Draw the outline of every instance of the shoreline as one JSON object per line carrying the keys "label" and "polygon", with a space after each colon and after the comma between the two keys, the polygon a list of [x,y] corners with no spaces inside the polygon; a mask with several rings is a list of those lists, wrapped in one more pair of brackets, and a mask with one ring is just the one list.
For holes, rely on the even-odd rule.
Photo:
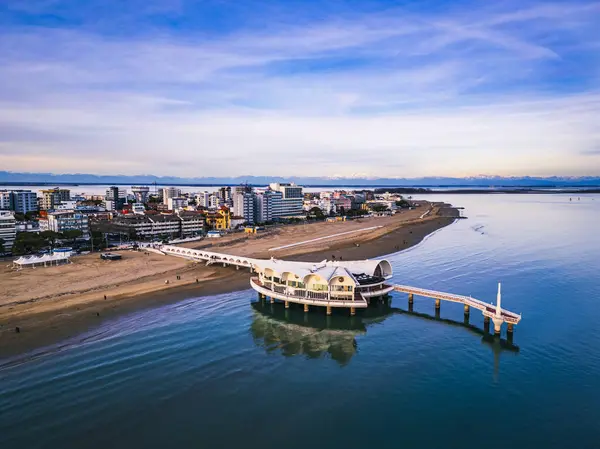
{"label": "shoreline", "polygon": [[[77,336],[109,320],[141,310],[169,304],[194,297],[199,298],[249,289],[250,273],[233,267],[206,267],[183,259],[173,258],[183,262],[173,269],[112,286],[115,291],[94,289],[84,292],[66,293],[47,298],[42,298],[5,304],[0,311],[9,310],[8,317],[0,315],[0,360],[24,354]],[[329,242],[320,242],[320,248],[313,248],[309,245],[292,247],[287,251],[268,253],[278,258],[303,261],[318,261],[333,257],[347,259],[365,259],[381,257],[414,247],[430,235],[454,222],[459,216],[459,210],[448,205],[438,206],[435,213],[425,219],[400,222],[390,229],[384,229],[380,232]],[[242,252],[247,248],[246,244],[238,244],[231,247],[215,248],[216,252]],[[175,277],[176,273],[181,279],[166,285],[162,279]],[[266,257],[265,251],[257,251],[254,257]],[[43,310],[41,304],[53,306]],[[21,329],[20,333],[15,332],[16,325]],[[107,299],[103,300],[104,290],[107,294]],[[201,282],[195,281],[200,276]]]}

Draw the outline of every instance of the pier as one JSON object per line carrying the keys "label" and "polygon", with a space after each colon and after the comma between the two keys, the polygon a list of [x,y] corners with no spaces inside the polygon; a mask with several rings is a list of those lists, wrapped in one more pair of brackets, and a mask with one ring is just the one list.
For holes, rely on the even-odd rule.
{"label": "pier", "polygon": [[286,309],[292,303],[302,304],[305,312],[309,312],[311,306],[324,307],[329,316],[334,308],[347,308],[353,316],[357,309],[367,308],[371,301],[384,298],[392,291],[408,293],[409,310],[413,307],[415,295],[435,299],[435,313],[439,315],[442,301],[464,304],[465,321],[468,321],[471,309],[480,310],[484,318],[484,329],[489,332],[490,320],[494,325],[494,333],[499,336],[503,324],[507,323],[507,332],[511,337],[515,327],[521,321],[521,315],[501,308],[501,286],[499,282],[496,298],[496,304],[488,303],[472,297],[405,285],[387,283],[392,277],[392,268],[388,260],[336,261],[325,260],[317,263],[287,261],[275,259],[256,259],[170,245],[154,244],[141,244],[144,249],[167,255],[182,257],[198,262],[204,262],[208,265],[217,264],[247,268],[256,275],[251,278],[250,285],[258,294],[261,299],[270,298],[271,303],[276,300],[285,302]]}

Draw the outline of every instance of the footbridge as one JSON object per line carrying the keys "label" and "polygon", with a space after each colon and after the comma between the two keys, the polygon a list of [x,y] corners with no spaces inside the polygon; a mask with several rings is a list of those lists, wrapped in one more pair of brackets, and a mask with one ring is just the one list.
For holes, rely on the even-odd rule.
{"label": "footbridge", "polygon": [[[472,297],[399,284],[387,284],[386,280],[392,278],[391,267],[387,261],[382,260],[337,262],[323,261],[318,264],[299,262],[289,262],[251,258],[197,249],[192,249],[178,246],[153,243],[140,243],[140,248],[161,254],[185,258],[197,262],[204,262],[208,265],[217,264],[246,268],[261,275],[265,273],[265,266],[274,263],[287,264],[287,268],[277,275],[275,270],[266,268],[272,272],[270,276],[281,277],[281,285],[274,283],[274,279],[266,276],[264,285],[256,279],[251,280],[251,287],[265,295],[285,301],[287,308],[289,302],[305,304],[305,311],[308,311],[308,303],[326,307],[329,314],[332,307],[349,307],[353,315],[355,308],[367,307],[370,297],[385,295],[392,290],[408,294],[409,307],[413,306],[414,296],[428,297],[435,299],[436,313],[440,310],[441,300],[463,304],[466,318],[472,308],[480,310],[484,317],[484,326],[489,331],[490,319],[494,324],[494,332],[500,335],[502,323],[507,323],[508,333],[512,335],[515,325],[521,321],[521,315],[501,308],[501,284],[498,284],[496,304],[488,303]],[[370,264],[375,270],[382,263],[387,264],[389,271],[377,272],[382,280],[372,287],[365,287],[356,281],[356,273],[365,273],[365,264]],[[320,291],[310,291],[310,280],[318,284]],[[302,272],[304,276],[301,283],[298,275],[291,276],[291,271]],[[351,283],[345,284],[345,277],[353,278]],[[299,265],[293,269],[289,269],[290,264]],[[319,273],[331,273],[320,277]],[[267,294],[262,290],[269,286]],[[354,289],[347,287],[356,283]],[[321,288],[329,286],[324,292]]]}
{"label": "footbridge", "polygon": [[495,333],[500,334],[501,326],[505,321],[508,326],[508,332],[512,334],[515,325],[519,323],[521,319],[520,315],[501,308],[501,285],[499,282],[498,287],[496,305],[487,303],[472,297],[437,291],[415,287],[404,285],[394,285],[394,290],[399,292],[408,293],[409,297],[409,305],[413,304],[414,295],[432,298],[437,302],[435,304],[436,310],[440,310],[440,304],[442,300],[464,304],[464,311],[467,316],[470,312],[470,308],[474,308],[480,310],[484,317],[484,323],[488,328],[491,319],[494,324]]}
{"label": "footbridge", "polygon": [[254,266],[260,259],[249,258],[202,250],[187,248],[173,245],[153,244],[144,244],[139,245],[141,248],[162,254],[185,258],[196,262],[205,261],[206,265],[219,264],[226,266],[232,265],[238,267],[244,267],[252,270]]}

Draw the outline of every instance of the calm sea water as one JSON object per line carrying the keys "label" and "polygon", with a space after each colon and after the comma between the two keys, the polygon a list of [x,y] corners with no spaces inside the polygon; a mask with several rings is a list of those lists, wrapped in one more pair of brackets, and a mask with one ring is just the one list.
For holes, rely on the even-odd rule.
{"label": "calm sea water", "polygon": [[465,207],[466,220],[457,221],[408,251],[390,256],[397,282],[460,293],[494,302],[497,281],[503,281],[503,306],[524,315],[511,344],[483,334],[483,317],[474,310],[466,326],[461,305],[442,303],[441,316],[436,318],[432,300],[415,297],[414,313],[407,312],[407,295],[394,294],[389,305],[381,304],[352,319],[344,314],[331,317],[257,303],[252,291],[189,300],[123,317],[90,332],[86,337],[32,359],[4,361],[0,370],[0,448],[134,448],[138,447],[265,448],[455,448],[596,448],[600,446],[600,336],[599,329],[600,274],[600,196],[592,194],[570,202],[568,196],[465,195],[453,197],[440,195],[436,197]]}

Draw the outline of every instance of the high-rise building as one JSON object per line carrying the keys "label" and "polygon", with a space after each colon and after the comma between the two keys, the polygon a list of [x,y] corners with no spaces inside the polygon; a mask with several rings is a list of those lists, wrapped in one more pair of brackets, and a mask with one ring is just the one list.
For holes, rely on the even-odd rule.
{"label": "high-rise building", "polygon": [[263,223],[272,221],[274,217],[274,212],[279,205],[282,197],[282,193],[269,190],[255,192],[254,200],[255,204],[254,217],[256,223]]}
{"label": "high-rise building", "polygon": [[11,210],[11,191],[6,190],[2,190],[1,192],[0,190],[0,210]]}
{"label": "high-rise building", "polygon": [[209,203],[208,208],[211,209],[217,209],[224,204],[224,202],[222,198],[221,198],[216,194],[211,194],[209,197]]}
{"label": "high-rise building", "polygon": [[147,203],[149,195],[149,187],[147,186],[132,186],[131,189],[136,202],[139,203]]}
{"label": "high-rise building", "polygon": [[230,206],[232,205],[232,192],[231,187],[220,187],[215,194],[221,201],[219,202],[222,204]]}
{"label": "high-rise building", "polygon": [[188,204],[188,202],[186,198],[182,197],[173,197],[168,199],[168,204],[167,202],[168,209],[174,211],[179,210],[185,208]]}
{"label": "high-rise building", "polygon": [[12,248],[14,241],[16,237],[16,222],[12,211],[0,211],[0,237],[4,242],[3,246],[5,252],[9,252]]}
{"label": "high-rise building", "polygon": [[273,218],[294,216],[298,215],[302,215],[303,207],[303,194],[302,187],[292,183],[271,183],[269,187],[272,191],[281,193],[281,199],[275,199],[273,213]]}
{"label": "high-rise building", "polygon": [[116,186],[111,186],[106,190],[105,201],[111,201],[115,209],[121,210],[126,202],[126,199],[122,193],[127,193],[121,190]]}
{"label": "high-rise building", "polygon": [[24,213],[33,212],[38,210],[37,195],[33,192],[29,190],[15,190],[11,192],[12,202],[12,210],[20,213]]}
{"label": "high-rise building", "polygon": [[255,223],[255,196],[254,192],[247,192],[242,195],[242,214],[240,215],[244,218],[247,223],[251,224]]}
{"label": "high-rise building", "polygon": [[248,193],[252,193],[253,191],[252,187],[247,185],[242,185],[234,187],[232,195],[232,210],[233,216],[238,217],[244,217],[244,194]]}
{"label": "high-rise building", "polygon": [[201,207],[206,208],[210,207],[209,206],[209,200],[210,196],[209,192],[205,191],[204,192],[198,193],[196,196],[196,204]]}
{"label": "high-rise building", "polygon": [[61,233],[67,230],[78,230],[82,232],[83,236],[87,236],[89,232],[89,222],[88,217],[86,214],[71,212],[54,212],[48,214],[48,229],[55,232]]}
{"label": "high-rise building", "polygon": [[39,200],[40,209],[45,210],[52,210],[59,204],[63,201],[70,201],[70,190],[66,189],[61,189],[57,187],[56,188],[43,190],[41,192],[42,196]]}
{"label": "high-rise building", "polygon": [[179,188],[173,187],[166,187],[162,189],[163,203],[164,205],[168,205],[168,199],[171,198],[180,197],[181,195],[181,191]]}

